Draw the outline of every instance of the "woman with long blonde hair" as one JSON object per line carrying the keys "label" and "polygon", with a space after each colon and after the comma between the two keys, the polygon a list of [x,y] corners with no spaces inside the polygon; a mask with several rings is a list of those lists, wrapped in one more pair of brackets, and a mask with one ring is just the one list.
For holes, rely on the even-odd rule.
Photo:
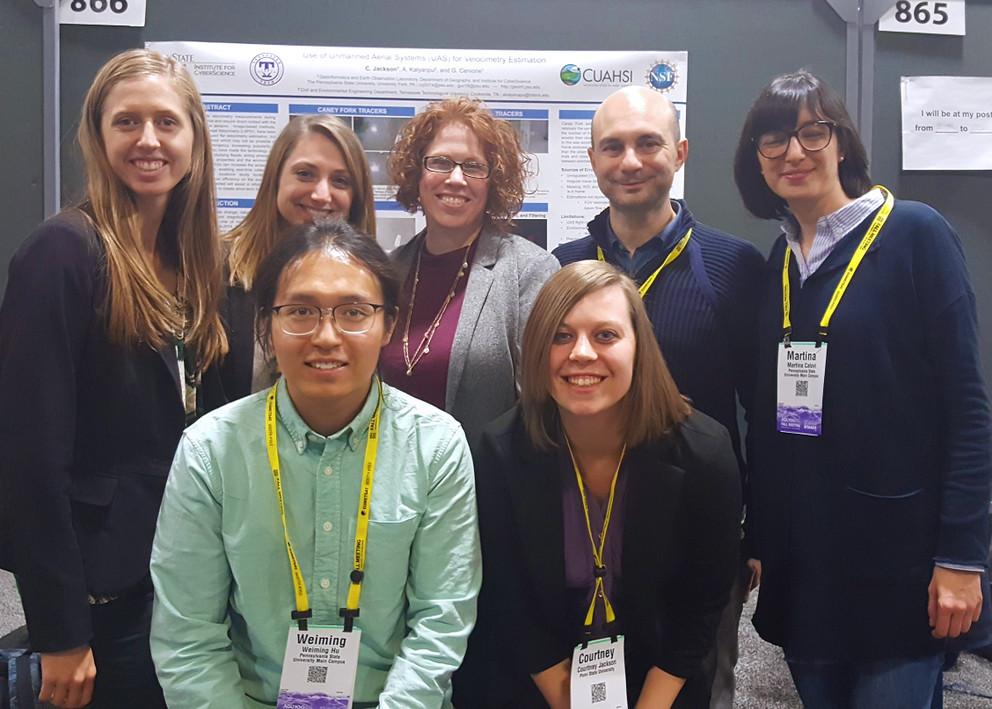
{"label": "woman with long blonde hair", "polygon": [[291,228],[320,221],[337,219],[346,221],[361,232],[375,238],[375,212],[371,177],[363,146],[354,132],[342,119],[323,114],[293,117],[277,138],[270,151],[254,204],[243,220],[227,236],[229,285],[224,313],[232,350],[221,371],[228,398],[238,398],[271,385],[276,377],[273,360],[263,355],[255,340],[256,299],[252,294],[256,273],[261,264]]}
{"label": "woman with long blonde hair", "polygon": [[164,707],[147,647],[152,595],[148,564],[158,509],[171,459],[186,423],[220,402],[220,382],[208,368],[223,356],[228,346],[216,307],[222,287],[222,262],[217,234],[210,143],[200,97],[188,73],[170,58],[145,50],[129,50],[112,58],[100,69],[84,100],[78,136],[87,174],[84,200],[43,223],[12,258],[0,319],[0,440],[4,453],[0,469],[0,520],[0,565],[16,574],[33,649],[41,653],[42,682],[38,700],[62,707]]}

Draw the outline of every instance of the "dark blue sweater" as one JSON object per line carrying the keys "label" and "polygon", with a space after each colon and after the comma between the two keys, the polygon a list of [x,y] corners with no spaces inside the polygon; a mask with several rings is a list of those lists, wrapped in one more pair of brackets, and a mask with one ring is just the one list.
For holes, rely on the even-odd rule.
{"label": "dark blue sweater", "polygon": [[[764,259],[751,243],[696,222],[685,204],[680,201],[676,224],[659,255],[631,277],[640,285],[662,262],[677,242],[691,226],[693,232],[686,250],[660,274],[645,297],[644,302],[664,357],[680,391],[692,400],[693,405],[725,426],[730,433],[740,462],[741,456],[735,393],[749,409],[754,369],[754,328],[758,294],[765,275]],[[607,208],[588,224],[589,236],[560,245],[552,252],[562,264],[597,258],[596,245],[600,246],[608,259],[611,252],[607,233],[610,213]]]}
{"label": "dark blue sweater", "polygon": [[[782,336],[781,266],[786,245],[783,237],[774,245],[759,318],[759,368],[750,431],[752,442],[749,519],[764,567],[755,624],[762,636],[798,658],[904,657],[940,652],[944,644],[930,638],[927,616],[927,589],[935,560],[955,564],[983,566],[988,549],[988,504],[990,497],[990,413],[979,360],[975,302],[958,236],[941,216],[925,204],[899,201],[855,274],[831,322],[828,338],[821,438],[776,433],[776,352]],[[800,286],[795,259],[791,259],[793,340],[815,341],[817,326],[836,285],[870,222],[871,216],[841,240],[822,265]],[[964,641],[976,646],[988,642],[990,611],[986,596],[982,620]]]}

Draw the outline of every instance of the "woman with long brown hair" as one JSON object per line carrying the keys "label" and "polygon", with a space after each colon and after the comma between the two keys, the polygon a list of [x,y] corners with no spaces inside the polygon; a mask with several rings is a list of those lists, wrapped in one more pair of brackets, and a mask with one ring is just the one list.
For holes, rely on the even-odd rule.
{"label": "woman with long brown hair", "polygon": [[42,224],[13,257],[0,317],[0,444],[4,451],[0,479],[4,526],[0,531],[0,565],[16,574],[33,649],[41,653],[42,683],[39,699],[61,707],[164,707],[147,646],[152,593],[147,564],[159,505],[175,447],[187,422],[220,402],[220,385],[208,368],[225,353],[228,344],[216,310],[223,270],[216,228],[211,148],[200,97],[188,73],[172,59],[142,49],[115,55],[98,73],[84,100],[78,136],[86,171],[85,199]]}
{"label": "woman with long brown hair", "polygon": [[228,246],[229,288],[223,310],[232,349],[222,368],[226,394],[231,400],[270,386],[277,379],[273,360],[263,355],[255,340],[256,299],[252,293],[258,267],[290,229],[319,221],[339,219],[347,222],[363,233],[375,238],[375,212],[372,184],[366,156],[357,135],[338,117],[322,114],[293,117],[277,138],[270,151],[254,204],[248,214],[224,239]]}

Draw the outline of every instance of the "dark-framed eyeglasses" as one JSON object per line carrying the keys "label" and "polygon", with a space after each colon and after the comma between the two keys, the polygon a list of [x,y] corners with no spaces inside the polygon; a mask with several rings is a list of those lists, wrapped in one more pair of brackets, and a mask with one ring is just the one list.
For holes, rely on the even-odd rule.
{"label": "dark-framed eyeglasses", "polygon": [[276,322],[285,334],[293,336],[308,336],[317,331],[325,315],[329,315],[335,327],[340,333],[353,335],[364,334],[370,330],[374,322],[377,311],[386,307],[380,304],[356,302],[341,304],[326,308],[304,304],[282,304],[272,308]]}
{"label": "dark-framed eyeglasses", "polygon": [[423,160],[423,167],[427,170],[431,172],[447,174],[452,172],[457,167],[461,168],[462,174],[466,177],[476,179],[487,179],[491,174],[492,168],[488,164],[475,161],[470,161],[458,162],[446,156],[440,155],[434,155],[430,156],[425,156]]}
{"label": "dark-framed eyeglasses", "polygon": [[826,148],[830,143],[836,127],[836,123],[828,120],[816,120],[802,125],[791,131],[784,130],[768,131],[757,136],[753,141],[759,154],[768,159],[775,159],[783,156],[788,150],[791,141],[794,136],[802,149],[807,152],[817,152]]}

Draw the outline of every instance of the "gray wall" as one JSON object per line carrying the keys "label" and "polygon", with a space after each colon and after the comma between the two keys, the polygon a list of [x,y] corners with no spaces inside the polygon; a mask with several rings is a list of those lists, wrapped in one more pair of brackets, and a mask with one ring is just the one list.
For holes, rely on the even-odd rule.
{"label": "gray wall", "polygon": [[[699,219],[751,239],[765,252],[776,234],[773,225],[749,217],[741,206],[732,180],[731,162],[739,125],[758,90],[774,75],[804,65],[842,91],[845,77],[845,26],[823,0],[436,0],[428,3],[405,0],[291,0],[150,0],[145,28],[107,28],[67,26],[62,30],[63,200],[68,202],[80,196],[80,173],[73,137],[82,96],[99,65],[114,52],[155,40],[193,40],[343,46],[428,47],[581,50],[689,50],[687,199]],[[968,2],[968,36],[962,39],[879,33],[877,42],[873,176],[901,197],[927,200],[947,216],[962,234],[979,300],[986,368],[992,373],[992,287],[985,275],[992,263],[992,252],[981,208],[990,179],[986,173],[899,173],[899,76],[905,74],[992,74],[992,45],[983,39],[992,27],[992,6],[986,0]],[[0,264],[5,264],[19,243],[42,217],[41,160],[41,13],[32,0],[4,0],[0,5],[0,61],[9,91],[0,102],[0,208],[6,217],[0,233]]]}

